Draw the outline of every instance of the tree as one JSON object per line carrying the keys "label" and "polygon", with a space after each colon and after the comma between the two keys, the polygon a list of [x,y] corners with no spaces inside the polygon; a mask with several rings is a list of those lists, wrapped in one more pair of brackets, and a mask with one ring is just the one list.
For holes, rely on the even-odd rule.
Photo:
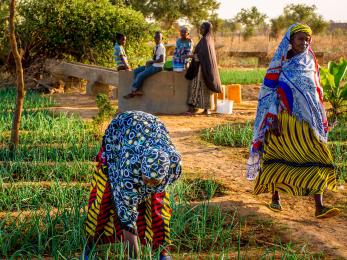
{"label": "tree", "polygon": [[10,7],[9,12],[10,10],[9,23],[9,33],[11,48],[15,61],[16,66],[17,82],[17,88],[16,107],[14,112],[10,144],[10,150],[13,152],[19,144],[19,131],[22,112],[23,108],[25,93],[24,76],[21,59],[18,49],[15,31],[14,19],[15,15],[16,1],[12,0],[10,2]]}
{"label": "tree", "polygon": [[168,0],[129,0],[125,2],[131,6],[132,8],[141,12],[147,17],[154,19],[159,22],[167,28],[165,29],[171,28],[176,21],[181,18],[189,20],[194,26],[199,26],[202,21],[210,18],[220,6],[219,2],[216,0],[174,0],[176,1]]}
{"label": "tree", "polygon": [[214,15],[216,10],[218,10],[218,9],[220,5],[219,1],[213,0],[181,0],[182,3],[181,8],[181,12],[182,16],[187,18],[196,28],[199,28],[202,21],[210,19],[211,15]]}
{"label": "tree", "polygon": [[255,30],[260,28],[266,26],[265,18],[266,19],[267,18],[266,14],[263,14],[258,11],[258,9],[254,6],[249,9],[246,9],[242,8],[240,12],[235,16],[234,20],[239,23],[244,27],[243,30],[243,37],[246,39],[254,35]]}
{"label": "tree", "polygon": [[280,31],[287,28],[292,24],[299,22],[308,24],[312,29],[314,33],[318,33],[322,32],[327,28],[328,24],[323,18],[322,16],[316,13],[317,8],[315,5],[295,4],[288,4],[284,9],[282,15],[275,19],[271,19],[271,33],[274,37],[278,37]]}
{"label": "tree", "polygon": [[17,27],[17,31],[20,36],[21,47],[24,51],[24,67],[28,66],[39,57],[43,56],[47,58],[62,58],[87,63],[99,64],[106,66],[113,66],[113,46],[117,32],[122,32],[128,36],[127,50],[130,60],[135,61],[133,65],[138,64],[137,57],[150,55],[150,48],[146,46],[146,42],[151,38],[155,29],[152,24],[147,22],[141,13],[125,6],[117,6],[113,5],[107,0],[39,0],[21,0],[18,4],[18,14],[20,17]]}
{"label": "tree", "polygon": [[232,19],[223,20],[222,27],[221,29],[223,33],[231,33],[242,30],[241,29],[241,24],[237,22],[233,19]]}
{"label": "tree", "polygon": [[9,44],[8,33],[8,25],[9,7],[9,3],[7,0],[5,1],[0,0],[1,1],[2,1],[0,5],[0,66],[4,65],[7,57],[9,48],[10,48]]}

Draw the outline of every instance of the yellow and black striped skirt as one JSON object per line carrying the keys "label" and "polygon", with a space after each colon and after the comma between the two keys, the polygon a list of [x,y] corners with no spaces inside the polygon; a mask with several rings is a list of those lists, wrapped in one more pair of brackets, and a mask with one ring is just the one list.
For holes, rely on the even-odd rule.
{"label": "yellow and black striped skirt", "polygon": [[[90,239],[99,244],[114,243],[117,241],[124,241],[123,232],[124,228],[120,222],[115,211],[112,195],[111,186],[108,180],[107,167],[99,165],[96,170],[93,177],[88,206],[88,212],[85,227],[87,233]],[[153,193],[148,199],[138,205],[138,218],[136,224],[137,228],[136,233],[143,245],[151,245],[154,251],[163,246],[167,246],[171,244],[170,235],[170,222],[172,211],[170,204],[169,192]]]}
{"label": "yellow and black striped skirt", "polygon": [[328,148],[327,144],[319,140],[313,131],[306,122],[302,122],[287,113],[281,113],[279,116],[280,135],[276,135],[271,132],[268,132],[265,139],[264,148],[259,175],[257,177],[254,189],[254,194],[258,194],[277,191],[299,196],[304,196],[323,193],[325,189],[336,191],[336,179],[335,168],[333,164],[333,158]]}

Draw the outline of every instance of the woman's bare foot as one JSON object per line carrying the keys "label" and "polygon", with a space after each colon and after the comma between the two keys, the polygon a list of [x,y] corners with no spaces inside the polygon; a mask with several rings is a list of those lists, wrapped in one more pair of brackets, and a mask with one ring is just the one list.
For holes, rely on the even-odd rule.
{"label": "woman's bare foot", "polygon": [[211,110],[209,109],[205,109],[203,113],[206,115],[211,115]]}

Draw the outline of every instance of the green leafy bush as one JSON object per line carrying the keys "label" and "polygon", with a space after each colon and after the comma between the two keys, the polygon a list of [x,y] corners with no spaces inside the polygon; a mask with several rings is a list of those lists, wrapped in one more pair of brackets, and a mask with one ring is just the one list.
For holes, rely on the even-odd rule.
{"label": "green leafy bush", "polygon": [[333,114],[335,117],[340,113],[345,101],[347,100],[347,82],[345,82],[346,75],[347,69],[347,60],[342,58],[341,58],[338,64],[330,60],[327,68],[320,68],[321,82],[322,86],[324,90],[325,99],[331,104]]}
{"label": "green leafy bush", "polygon": [[23,0],[18,3],[17,34],[20,38],[21,48],[25,51],[24,56],[25,65],[29,64],[39,56],[63,58],[86,63],[100,64],[106,66],[114,66],[113,51],[113,46],[115,39],[116,32],[121,32],[128,36],[128,41],[127,48],[130,62],[133,58],[140,56],[150,56],[150,48],[145,45],[152,36],[154,29],[152,25],[147,22],[142,14],[127,7],[122,7],[113,5],[107,0],[39,0]]}
{"label": "green leafy bush", "polygon": [[108,96],[105,94],[98,94],[96,98],[96,104],[98,108],[98,112],[97,116],[93,117],[93,121],[92,123],[94,130],[94,134],[101,137],[103,133],[103,124],[108,122],[114,115],[116,113],[116,109],[114,108],[113,108]]}

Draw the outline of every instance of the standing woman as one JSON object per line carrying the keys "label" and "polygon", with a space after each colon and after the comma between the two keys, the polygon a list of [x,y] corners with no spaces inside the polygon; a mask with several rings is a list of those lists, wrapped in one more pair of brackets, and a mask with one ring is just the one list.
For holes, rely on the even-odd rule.
{"label": "standing woman", "polygon": [[181,27],[180,32],[180,37],[176,42],[176,47],[174,51],[173,60],[173,70],[176,71],[180,72],[185,70],[187,65],[188,64],[190,60],[189,58],[192,54],[193,46],[193,42],[189,35],[189,33],[187,27]]}
{"label": "standing woman", "polygon": [[309,26],[302,24],[294,24],[288,30],[275,53],[260,90],[257,113],[254,125],[254,136],[247,168],[247,178],[251,180],[255,179],[254,195],[272,192],[272,200],[268,207],[274,211],[282,211],[279,192],[285,192],[295,196],[314,196],[316,210],[314,215],[318,218],[328,218],[338,214],[339,210],[333,207],[323,206],[323,193],[326,189],[336,191],[336,176],[332,157],[327,144],[328,123],[323,102],[323,91],[319,83],[319,67],[314,54],[310,46],[312,32]]}
{"label": "standing woman", "polygon": [[192,79],[188,101],[189,108],[189,112],[195,112],[199,108],[204,109],[204,113],[208,115],[212,113],[210,111],[213,106],[213,93],[221,93],[221,84],[215,51],[214,42],[212,36],[212,24],[208,22],[204,22],[200,28],[200,33],[202,36],[194,51],[192,63],[187,72],[186,78]]}

